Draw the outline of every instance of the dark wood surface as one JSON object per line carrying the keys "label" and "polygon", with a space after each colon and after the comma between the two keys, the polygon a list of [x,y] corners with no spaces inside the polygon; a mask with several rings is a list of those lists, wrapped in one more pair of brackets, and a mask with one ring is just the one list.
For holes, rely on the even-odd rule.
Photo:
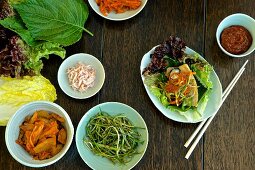
{"label": "dark wood surface", "polygon": [[[59,57],[51,56],[50,60],[44,60],[45,65],[42,74],[52,82],[57,90],[58,98],[56,102],[68,112],[73,122],[75,130],[81,117],[92,107],[102,102],[115,101],[127,104],[137,110],[142,116],[147,124],[149,132],[149,145],[143,158],[134,169],[192,169],[197,170],[204,169],[208,170],[215,169],[236,169],[247,170],[255,168],[255,136],[254,132],[255,128],[255,94],[255,64],[254,53],[244,58],[231,58],[225,55],[218,47],[215,37],[216,28],[222,19],[231,14],[239,12],[247,14],[255,19],[255,0],[217,0],[213,1],[191,0],[149,0],[142,12],[133,18],[125,21],[116,22],[103,19],[90,8],[90,15],[85,27],[95,34],[92,37],[85,33],[80,41],[74,45],[67,48],[67,56],[80,52],[92,54],[98,58],[104,66],[106,73],[106,80],[103,87],[97,95],[85,100],[76,100],[69,97],[62,92],[57,83],[57,71],[62,61]],[[170,35],[177,35],[186,41],[187,45],[205,57],[213,66],[221,81],[223,89],[227,86],[246,59],[250,60],[241,79],[234,88],[194,151],[189,160],[184,159],[187,149],[183,146],[198,124],[185,124],[172,121],[161,114],[149,99],[143,86],[139,70],[141,57],[154,46],[162,42]],[[74,139],[71,147],[63,158],[56,163],[43,169],[90,169],[83,161],[77,151]],[[0,169],[31,169],[20,164],[13,159],[7,150],[4,138],[5,127],[0,127]]]}

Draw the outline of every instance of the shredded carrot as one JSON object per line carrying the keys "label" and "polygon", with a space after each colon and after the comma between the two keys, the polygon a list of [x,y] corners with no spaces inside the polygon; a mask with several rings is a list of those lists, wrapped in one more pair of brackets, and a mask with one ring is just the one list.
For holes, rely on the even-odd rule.
{"label": "shredded carrot", "polygon": [[117,13],[122,13],[127,11],[128,10],[134,10],[138,8],[141,4],[141,0],[95,0],[101,11],[103,15],[107,16],[109,12],[115,11]]}
{"label": "shredded carrot", "polygon": [[[182,86],[183,87],[186,83],[187,85],[190,76],[195,74],[196,73],[191,71],[189,72],[174,73],[173,72],[172,77],[175,77],[173,80],[170,76],[168,82],[166,84],[165,88],[166,92],[175,94],[174,100],[169,101],[169,104],[174,105],[179,105],[181,101],[179,98],[176,98],[176,95]],[[191,91],[191,90],[190,86],[187,86],[183,94],[186,95]]]}
{"label": "shredded carrot", "polygon": [[186,84],[189,78],[189,75],[190,77],[192,75],[196,73],[194,72],[186,72],[182,73],[173,73],[177,75],[176,77],[178,78],[174,79],[169,78],[168,82],[167,83],[165,88],[168,93],[172,93],[170,92],[174,93],[179,92],[177,91],[181,88],[180,87]]}
{"label": "shredded carrot", "polygon": [[64,123],[65,119],[55,113],[49,113],[46,111],[39,110],[41,111],[37,111],[31,116],[26,117],[24,122],[20,126],[20,131],[18,139],[17,138],[16,143],[22,146],[28,153],[32,155],[34,159],[42,160],[50,158],[57,154],[63,147],[66,141],[67,132],[66,131],[62,123]]}

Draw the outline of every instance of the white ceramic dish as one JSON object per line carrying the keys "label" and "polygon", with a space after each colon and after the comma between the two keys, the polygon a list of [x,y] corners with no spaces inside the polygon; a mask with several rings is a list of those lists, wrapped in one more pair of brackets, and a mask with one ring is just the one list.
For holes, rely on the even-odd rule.
{"label": "white ceramic dish", "polygon": [[[83,53],[79,53],[71,56],[64,60],[62,64],[60,66],[58,72],[58,82],[60,87],[63,91],[65,93],[69,96],[78,99],[85,99],[90,97],[96,94],[102,87],[104,83],[105,77],[105,73],[104,68],[100,61],[92,55]],[[81,62],[87,65],[91,65],[96,71],[96,75],[95,84],[93,87],[89,88],[84,92],[80,92],[75,90],[70,86],[67,75],[67,69],[71,67],[73,67],[79,62]]]}
{"label": "white ceramic dish", "polygon": [[[234,57],[244,57],[252,53],[255,49],[255,20],[251,17],[245,14],[239,13],[235,14],[233,14],[223,19],[217,28],[216,34],[216,38],[218,45],[223,52],[229,56]],[[239,25],[245,27],[251,34],[253,41],[250,47],[245,53],[238,55],[232,54],[225,50],[222,46],[220,41],[220,37],[223,30],[228,27],[234,25]]]}
{"label": "white ceramic dish", "polygon": [[147,0],[141,0],[142,4],[141,5],[138,9],[134,10],[126,11],[127,12],[117,14],[114,12],[109,13],[107,16],[104,16],[101,12],[98,5],[97,4],[95,0],[88,0],[89,3],[93,10],[99,15],[104,18],[115,21],[120,21],[129,19],[137,15],[145,6],[147,2]]}
{"label": "white ceramic dish", "polygon": [[[116,102],[107,102],[98,105],[92,108],[83,116],[78,125],[76,132],[76,146],[81,157],[88,166],[93,169],[100,170],[121,170],[119,169],[124,170],[133,168],[142,158],[147,148],[148,142],[148,130],[146,124],[143,119],[138,112],[129,106],[128,105]],[[145,129],[140,129],[138,130],[141,135],[141,139],[144,140],[144,143],[138,147],[138,152],[140,152],[140,154],[134,155],[134,156],[131,161],[124,165],[116,164],[114,164],[109,160],[100,156],[95,155],[83,142],[85,137],[86,137],[86,133],[85,128],[91,117],[95,116],[96,114],[100,112],[100,109],[105,112],[109,113],[111,115],[115,115],[120,113],[124,113],[127,117],[133,124],[134,126],[138,126],[143,128]]]}
{"label": "white ceramic dish", "polygon": [[[63,108],[56,104],[51,102],[43,101],[35,101],[37,102],[32,102],[25,105],[20,108],[10,119],[7,125],[5,133],[5,140],[7,147],[8,150],[15,160],[24,165],[30,167],[44,167],[52,164],[56,162],[62,158],[65,154],[69,148],[72,142],[74,133],[74,128],[71,120],[69,116]],[[31,115],[37,110],[45,110],[47,111],[56,113],[65,119],[65,121],[64,126],[67,132],[67,139],[66,143],[60,152],[52,158],[44,160],[34,160],[33,157],[18,144],[15,142],[18,138],[19,134],[19,127],[23,122],[26,116]]]}
{"label": "white ceramic dish", "polygon": [[[165,108],[155,95],[152,94],[147,86],[144,84],[144,86],[149,97],[153,103],[157,108],[160,112],[170,119],[171,119],[178,122],[189,123],[195,123],[203,121],[203,120],[209,118],[216,111],[217,111],[220,105],[222,96],[222,87],[219,79],[215,71],[213,71],[210,76],[210,78],[213,83],[213,87],[209,97],[209,101],[208,102],[205,110],[201,118],[196,120],[190,119],[185,118],[184,116],[179,113],[166,108]],[[144,82],[144,77],[142,74],[143,70],[147,67],[151,60],[150,56],[154,51],[156,47],[153,47],[149,52],[144,55],[141,61],[140,70],[142,81]],[[196,52],[191,49],[187,47],[185,53],[195,55],[193,54],[197,54]],[[192,110],[188,110],[186,115],[190,115],[192,114]],[[202,56],[198,56],[203,60],[205,60]]]}

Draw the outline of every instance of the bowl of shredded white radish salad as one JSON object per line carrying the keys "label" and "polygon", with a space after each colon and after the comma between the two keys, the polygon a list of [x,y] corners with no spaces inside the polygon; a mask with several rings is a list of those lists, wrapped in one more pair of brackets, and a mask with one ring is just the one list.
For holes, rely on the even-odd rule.
{"label": "bowl of shredded white radish salad", "polygon": [[100,61],[95,57],[89,54],[82,53],[78,53],[71,56],[64,60],[62,64],[60,66],[58,72],[58,82],[60,87],[64,93],[71,97],[78,99],[85,99],[90,97],[96,94],[102,87],[104,83],[105,77],[105,73],[104,68]]}

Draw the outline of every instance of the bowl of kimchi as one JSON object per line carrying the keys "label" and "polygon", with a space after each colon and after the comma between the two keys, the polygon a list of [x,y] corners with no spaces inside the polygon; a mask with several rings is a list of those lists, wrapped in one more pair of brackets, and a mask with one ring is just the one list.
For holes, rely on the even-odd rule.
{"label": "bowl of kimchi", "polygon": [[45,101],[36,101],[27,104],[21,107],[11,118],[8,122],[5,133],[5,140],[7,148],[9,152],[15,160],[24,165],[30,167],[34,167],[36,168],[48,166],[58,161],[63,157],[70,147],[73,139],[74,133],[74,128],[71,120],[69,116],[65,110],[60,106],[54,103]]}

